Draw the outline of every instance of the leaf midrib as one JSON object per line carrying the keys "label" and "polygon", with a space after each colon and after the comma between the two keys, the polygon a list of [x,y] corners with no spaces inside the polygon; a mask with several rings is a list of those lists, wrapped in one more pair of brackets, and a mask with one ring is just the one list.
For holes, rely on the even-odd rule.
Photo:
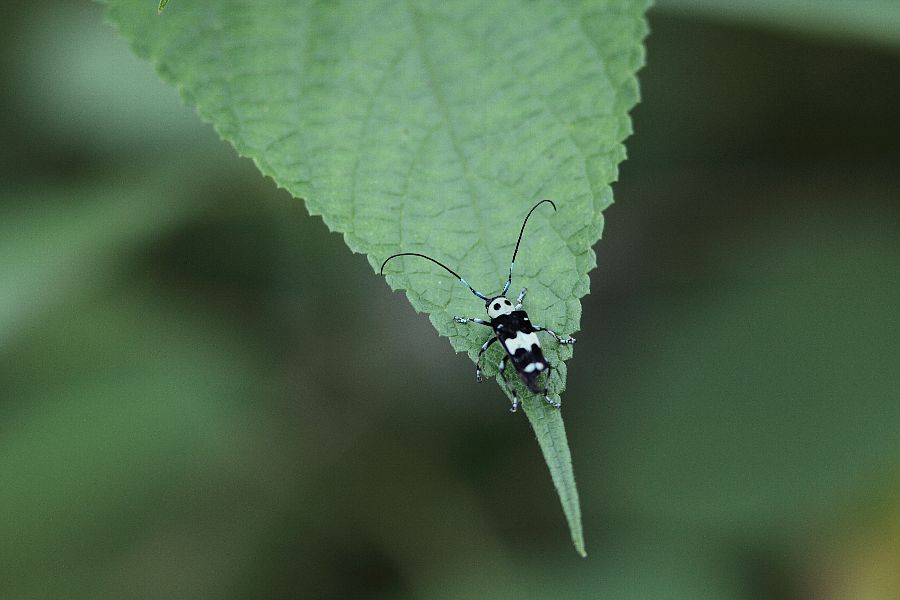
{"label": "leaf midrib", "polygon": [[[435,104],[441,112],[441,118],[445,124],[453,149],[462,168],[465,181],[471,200],[473,210],[476,214],[476,220],[478,224],[479,240],[486,248],[489,240],[484,228],[485,218],[480,196],[473,187],[471,169],[465,154],[460,147],[458,137],[452,122],[447,104],[438,90],[433,66],[428,57],[428,53],[423,42],[422,26],[416,9],[410,4],[410,0],[404,0],[404,7],[408,13],[415,46],[428,82],[428,87]],[[488,253],[495,268],[495,272],[500,272],[495,256],[488,247]],[[466,251],[460,261],[464,261],[469,252],[474,249],[474,245]],[[449,308],[450,298],[444,308]],[[461,267],[457,264],[457,270]]]}

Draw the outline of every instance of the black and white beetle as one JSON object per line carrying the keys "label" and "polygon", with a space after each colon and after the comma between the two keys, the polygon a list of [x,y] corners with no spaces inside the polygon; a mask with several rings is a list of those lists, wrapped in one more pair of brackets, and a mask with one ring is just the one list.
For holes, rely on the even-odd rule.
{"label": "black and white beetle", "polygon": [[454,317],[454,321],[461,324],[472,323],[488,326],[493,330],[494,336],[487,340],[480,349],[476,363],[476,382],[482,382],[481,357],[493,343],[499,340],[506,354],[499,363],[499,372],[513,397],[511,412],[516,412],[520,402],[515,390],[510,384],[505,369],[508,361],[512,362],[513,367],[530,391],[543,396],[547,403],[558,408],[561,404],[548,397],[546,384],[541,388],[538,383],[539,376],[545,371],[549,374],[554,368],[544,357],[537,334],[542,331],[551,334],[559,344],[574,344],[576,340],[571,337],[562,338],[551,330],[544,327],[532,325],[526,312],[521,308],[527,289],[523,288],[514,305],[505,297],[511,285],[513,267],[525,227],[532,212],[543,203],[549,203],[556,212],[556,205],[550,200],[545,199],[534,205],[525,217],[516,244],[509,269],[509,276],[500,294],[493,296],[487,296],[477,291],[463,278],[447,266],[431,257],[417,253],[398,253],[387,258],[381,266],[381,275],[388,261],[400,256],[417,256],[433,262],[452,274],[476,296],[485,301],[485,307],[490,321],[474,318]]}

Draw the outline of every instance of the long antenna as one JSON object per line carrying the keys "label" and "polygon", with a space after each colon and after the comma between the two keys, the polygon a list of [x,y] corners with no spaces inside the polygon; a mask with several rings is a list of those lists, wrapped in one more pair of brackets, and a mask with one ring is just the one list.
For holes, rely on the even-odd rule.
{"label": "long antenna", "polygon": [[436,264],[443,268],[454,276],[472,292],[476,296],[483,300],[488,301],[489,298],[475,290],[468,282],[454,271],[442,263],[428,256],[421,254],[408,252],[395,254],[387,258],[381,266],[381,274],[383,275],[384,266],[392,259],[401,256],[415,256],[423,258]]}
{"label": "long antenna", "polygon": [[524,219],[516,244],[509,269],[509,276],[500,295],[505,295],[511,286],[512,274],[513,268],[515,264],[515,260],[524,231],[525,227],[530,216],[542,203],[549,203],[553,208],[555,212],[557,209],[554,203],[548,199],[544,199],[533,206]]}

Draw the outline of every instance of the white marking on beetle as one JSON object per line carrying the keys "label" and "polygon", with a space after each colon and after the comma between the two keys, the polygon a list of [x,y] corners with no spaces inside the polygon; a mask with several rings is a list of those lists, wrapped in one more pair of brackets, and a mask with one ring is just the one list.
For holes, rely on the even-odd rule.
{"label": "white marking on beetle", "polygon": [[515,337],[507,339],[503,342],[509,353],[514,355],[517,350],[521,348],[530,352],[534,346],[540,347],[539,341],[536,332],[527,333],[520,331],[518,331]]}

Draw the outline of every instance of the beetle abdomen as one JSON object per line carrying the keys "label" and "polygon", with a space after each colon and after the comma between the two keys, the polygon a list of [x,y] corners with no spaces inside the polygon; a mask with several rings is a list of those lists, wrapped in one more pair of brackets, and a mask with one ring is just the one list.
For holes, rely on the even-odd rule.
{"label": "beetle abdomen", "polygon": [[526,312],[521,310],[496,317],[492,322],[494,330],[506,352],[510,356],[513,367],[531,391],[537,393],[543,393],[537,384],[537,380],[540,375],[547,367],[537,334],[530,322]]}

